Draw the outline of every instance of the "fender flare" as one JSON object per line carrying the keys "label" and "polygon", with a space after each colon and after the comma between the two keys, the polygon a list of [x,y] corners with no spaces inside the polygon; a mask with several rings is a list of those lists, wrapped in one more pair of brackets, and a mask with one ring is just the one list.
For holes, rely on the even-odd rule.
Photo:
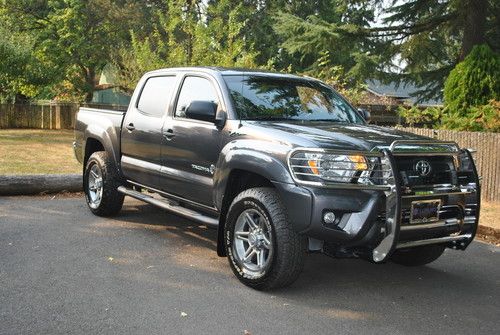
{"label": "fender flare", "polygon": [[[232,142],[224,147],[219,157],[216,170],[214,174],[214,184],[213,195],[215,207],[220,210],[222,207],[230,175],[233,170],[242,170],[251,172],[259,175],[267,179],[272,182],[289,183],[293,184],[294,182],[288,169],[286,158],[283,160],[278,159],[279,155],[269,152],[264,152],[256,147],[253,148],[248,146],[242,147],[240,143]],[[260,148],[265,145],[270,143],[252,143],[256,145],[261,144]],[[285,149],[289,151],[289,147],[280,149]],[[282,150],[280,156],[284,156]],[[251,141],[254,142],[261,142],[259,141]]]}
{"label": "fender flare", "polygon": [[84,137],[85,139],[83,150],[84,156],[86,152],[86,146],[89,139],[93,139],[99,141],[102,145],[107,153],[110,154],[119,172],[121,172],[119,155],[115,149],[111,137],[105,129],[96,125],[89,125],[85,131]]}
{"label": "fender flare", "polygon": [[[291,147],[279,144],[273,144],[271,150],[269,142],[264,142],[251,140],[229,142],[222,150],[217,163],[217,167],[214,174],[214,186],[213,193],[215,207],[220,211],[217,242],[217,254],[222,257],[225,256],[224,239],[225,215],[226,217],[224,206],[229,204],[224,203],[229,180],[231,173],[235,170],[242,170],[257,174],[265,178],[273,183],[294,183],[288,168],[286,161],[286,153],[290,151]],[[262,149],[268,149],[266,152]]]}

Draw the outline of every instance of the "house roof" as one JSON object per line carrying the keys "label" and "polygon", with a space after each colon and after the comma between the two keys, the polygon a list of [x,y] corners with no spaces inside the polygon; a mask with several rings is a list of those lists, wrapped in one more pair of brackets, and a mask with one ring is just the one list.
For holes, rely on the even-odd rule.
{"label": "house roof", "polygon": [[396,82],[384,83],[379,80],[373,79],[366,81],[367,89],[370,92],[378,96],[383,97],[387,97],[392,98],[403,101],[409,102],[413,105],[426,106],[439,106],[443,105],[442,99],[426,99],[422,101],[418,101],[418,97],[413,96],[415,93],[425,88],[426,87],[421,87],[407,83],[400,83],[400,84]]}

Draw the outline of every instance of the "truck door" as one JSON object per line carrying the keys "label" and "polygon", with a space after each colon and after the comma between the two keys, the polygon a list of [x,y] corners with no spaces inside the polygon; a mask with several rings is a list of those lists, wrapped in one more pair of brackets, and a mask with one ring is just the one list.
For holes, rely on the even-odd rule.
{"label": "truck door", "polygon": [[124,176],[129,180],[151,187],[157,187],[160,174],[161,164],[161,154],[162,132],[163,119],[166,114],[175,84],[176,78],[174,74],[170,76],[157,76],[148,78],[144,83],[137,99],[131,99],[134,105],[130,105],[124,120],[121,135],[121,164]]}
{"label": "truck door", "polygon": [[185,111],[192,101],[209,101],[218,105],[217,109],[221,109],[221,95],[216,82],[211,77],[195,74],[191,75],[187,74],[182,80],[175,104],[173,113],[166,118],[163,129],[164,143],[162,147],[162,158],[163,164],[162,175],[160,184],[163,191],[209,206],[213,206],[213,176],[217,160],[220,152],[221,132],[213,122],[191,119],[187,117]]}

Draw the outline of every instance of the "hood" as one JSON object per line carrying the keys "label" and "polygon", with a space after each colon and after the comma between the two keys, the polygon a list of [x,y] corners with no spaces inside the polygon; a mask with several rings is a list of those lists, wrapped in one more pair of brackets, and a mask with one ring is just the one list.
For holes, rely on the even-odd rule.
{"label": "hood", "polygon": [[251,122],[256,126],[270,130],[286,132],[289,136],[298,137],[295,142],[292,138],[288,138],[289,142],[302,143],[306,140],[311,143],[311,146],[329,149],[352,150],[364,150],[368,151],[376,147],[388,147],[393,141],[400,140],[431,140],[427,137],[421,136],[405,132],[392,128],[369,125],[322,122],[277,122],[261,121],[257,123]]}

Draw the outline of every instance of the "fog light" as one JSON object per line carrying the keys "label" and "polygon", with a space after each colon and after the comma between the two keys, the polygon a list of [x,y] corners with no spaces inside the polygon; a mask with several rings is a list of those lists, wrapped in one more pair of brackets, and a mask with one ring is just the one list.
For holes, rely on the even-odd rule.
{"label": "fog light", "polygon": [[324,223],[329,224],[333,224],[335,221],[336,217],[334,213],[332,212],[325,212],[323,218]]}

